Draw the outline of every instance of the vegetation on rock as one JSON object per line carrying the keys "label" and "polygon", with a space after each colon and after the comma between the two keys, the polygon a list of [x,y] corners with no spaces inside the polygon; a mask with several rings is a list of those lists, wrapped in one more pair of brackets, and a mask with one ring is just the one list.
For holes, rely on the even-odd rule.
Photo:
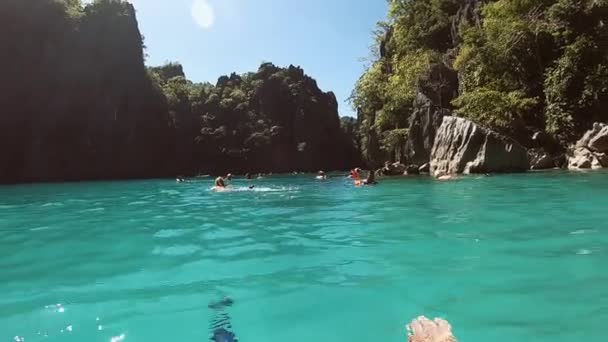
{"label": "vegetation on rock", "polygon": [[[376,34],[373,60],[353,91],[352,102],[359,114],[361,148],[367,161],[375,165],[386,159],[400,159],[408,153],[402,139],[388,139],[394,130],[408,128],[405,124],[417,107],[416,94],[438,94],[431,101],[433,105],[513,137],[526,146],[533,145],[532,136],[538,132],[544,132],[553,146],[567,147],[596,121],[607,121],[606,107],[608,98],[608,0],[390,0],[387,21],[380,23]],[[450,72],[445,72],[431,82],[425,77],[439,63],[459,75],[455,87],[446,81]]]}
{"label": "vegetation on rock", "polygon": [[144,63],[144,45],[133,6],[122,0],[97,0],[85,6],[78,0],[2,0],[0,4],[0,44],[4,53],[0,55],[0,63],[5,66],[0,92],[0,146],[0,182],[153,177],[200,173],[312,170],[348,168],[355,163],[359,153],[354,149],[355,131],[351,122],[342,122],[347,131],[342,130],[334,94],[320,91],[314,80],[297,67],[279,68],[269,63],[263,64],[256,73],[220,77],[216,85],[194,83],[187,80],[179,63],[148,69]]}
{"label": "vegetation on rock", "polygon": [[187,170],[209,170],[214,173],[229,170],[236,172],[255,172],[264,171],[287,172],[295,170],[342,169],[355,164],[358,154],[353,144],[354,124],[346,118],[341,124],[337,111],[338,105],[334,94],[322,92],[317,86],[316,81],[306,75],[300,67],[281,68],[269,63],[263,63],[257,72],[241,75],[233,74],[219,78],[216,85],[192,83],[186,79],[180,65],[174,64],[149,69],[149,73],[160,86],[167,99],[172,124],[178,136],[177,145],[182,169]]}

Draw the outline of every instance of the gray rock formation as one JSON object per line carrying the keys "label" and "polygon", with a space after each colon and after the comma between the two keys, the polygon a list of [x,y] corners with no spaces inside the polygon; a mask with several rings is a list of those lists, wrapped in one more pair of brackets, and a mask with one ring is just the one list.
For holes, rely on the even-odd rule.
{"label": "gray rock formation", "polygon": [[404,175],[416,175],[420,174],[419,166],[414,164],[410,165],[409,164],[406,168]]}
{"label": "gray rock formation", "polygon": [[583,147],[578,147],[572,150],[568,159],[568,167],[570,170],[593,169],[599,169],[603,167],[597,155],[593,152],[587,148]]}
{"label": "gray rock formation", "polygon": [[530,170],[541,170],[550,169],[554,168],[558,166],[554,157],[547,152],[542,148],[532,149],[528,150],[528,154],[530,166]]}
{"label": "gray rock formation", "polygon": [[429,99],[419,93],[417,99],[414,105],[415,109],[410,118],[409,125],[408,136],[406,146],[406,158],[408,162],[421,165],[429,162],[431,152],[434,142],[437,130],[441,125],[443,117],[451,114],[450,110],[438,108],[432,105]]}
{"label": "gray rock formation", "polygon": [[383,175],[388,176],[396,176],[403,175],[406,170],[406,166],[403,164],[397,162],[395,163],[389,164],[385,165],[385,166],[382,170]]}
{"label": "gray rock formation", "polygon": [[426,163],[421,166],[420,165],[419,172],[422,173],[429,173],[430,171],[430,163]]}
{"label": "gray rock formation", "polygon": [[408,163],[421,165],[430,162],[430,156],[437,130],[441,124],[444,116],[451,114],[451,102],[458,93],[458,77],[456,72],[452,69],[441,63],[436,63],[431,66],[426,74],[420,78],[417,85],[418,93],[413,105],[414,110],[409,120],[408,137],[405,148],[405,152]]}
{"label": "gray rock formation", "polygon": [[594,123],[593,128],[585,133],[585,135],[576,143],[576,148],[585,147],[583,148],[588,148],[592,151],[601,153],[608,152],[608,125],[603,123]]}
{"label": "gray rock formation", "polygon": [[598,169],[608,167],[608,125],[601,123],[595,123],[592,129],[585,133],[585,135],[577,142],[575,146],[570,149],[568,157],[568,168],[572,170],[589,169]]}
{"label": "gray rock formation", "polygon": [[601,123],[596,122],[591,129],[587,131],[579,141],[577,141],[575,146],[576,148],[580,147],[591,148],[592,144],[593,146],[592,150],[598,152],[603,152],[608,151],[608,146],[605,144],[608,143],[608,125]]}
{"label": "gray rock formation", "polygon": [[485,128],[481,127],[466,119],[445,116],[437,133],[431,155],[431,174],[437,177],[448,174],[471,173],[516,172],[523,172],[529,169],[528,157],[526,149],[511,139]]}

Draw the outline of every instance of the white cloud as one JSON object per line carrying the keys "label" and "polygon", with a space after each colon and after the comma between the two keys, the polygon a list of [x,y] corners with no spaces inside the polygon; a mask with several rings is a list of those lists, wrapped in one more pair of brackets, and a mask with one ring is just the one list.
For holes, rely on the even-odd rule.
{"label": "white cloud", "polygon": [[191,12],[192,16],[198,25],[203,28],[206,29],[210,28],[214,23],[215,17],[214,9],[208,0],[194,0],[192,6]]}

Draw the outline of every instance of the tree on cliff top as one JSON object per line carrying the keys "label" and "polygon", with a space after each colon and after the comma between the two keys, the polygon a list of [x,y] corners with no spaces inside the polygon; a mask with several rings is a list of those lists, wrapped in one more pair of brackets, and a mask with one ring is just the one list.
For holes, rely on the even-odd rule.
{"label": "tree on cliff top", "polygon": [[[340,169],[352,166],[355,155],[352,151],[352,142],[340,127],[335,96],[331,93],[322,92],[318,87],[315,80],[306,75],[300,67],[281,68],[269,63],[263,63],[257,72],[240,75],[234,74],[220,77],[215,85],[192,83],[184,78],[181,66],[174,64],[149,69],[152,77],[158,80],[168,100],[170,110],[180,137],[184,139],[181,143],[184,149],[191,145],[194,158],[186,163],[190,167],[218,172],[227,170],[249,172],[269,170],[282,171],[328,169]],[[186,127],[184,132],[181,127]]]}

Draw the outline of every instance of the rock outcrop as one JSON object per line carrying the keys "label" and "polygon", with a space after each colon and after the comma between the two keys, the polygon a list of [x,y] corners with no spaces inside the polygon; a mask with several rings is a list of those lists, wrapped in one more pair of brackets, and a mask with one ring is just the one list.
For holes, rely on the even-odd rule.
{"label": "rock outcrop", "polygon": [[555,158],[547,152],[542,148],[536,148],[534,149],[529,149],[528,152],[529,161],[531,170],[542,170],[551,169],[559,166]]}
{"label": "rock outcrop", "polygon": [[437,130],[441,125],[443,117],[451,114],[451,102],[457,94],[458,86],[458,80],[457,73],[440,62],[431,66],[426,74],[421,77],[417,85],[418,93],[413,105],[414,110],[409,120],[408,136],[405,148],[405,152],[408,163],[422,165],[430,161],[430,156]]}
{"label": "rock outcrop", "polygon": [[593,128],[585,133],[585,134],[576,144],[575,148],[589,148],[591,151],[603,153],[608,151],[608,125],[603,123],[594,123]]}
{"label": "rock outcrop", "polygon": [[571,151],[568,161],[568,167],[570,170],[591,169],[599,169],[603,167],[599,157],[594,153],[587,148],[582,147],[578,147]]}
{"label": "rock outcrop", "polygon": [[405,165],[398,162],[394,163],[391,164],[388,162],[382,170],[383,175],[386,176],[397,176],[402,175],[404,174],[406,170],[406,166]]}
{"label": "rock outcrop", "polygon": [[429,173],[430,171],[430,163],[426,163],[421,166],[420,165],[419,172],[422,173]]}
{"label": "rock outcrop", "polygon": [[[175,175],[174,134],[165,98],[146,72],[141,32],[139,30],[134,7],[130,3],[122,1],[94,1],[81,10],[79,1],[21,0],[0,0],[0,39],[4,51],[12,52],[0,54],[0,64],[10,66],[2,75],[0,106],[3,110],[0,120],[0,183],[97,179],[164,177]],[[79,13],[77,21],[73,15]]]}
{"label": "rock outcrop", "polygon": [[409,164],[406,168],[404,175],[419,175],[420,173],[420,168],[418,165],[414,164],[410,165]]}
{"label": "rock outcrop", "polygon": [[488,129],[480,127],[467,119],[445,116],[437,133],[431,155],[431,174],[437,177],[448,174],[471,173],[525,172],[529,167],[528,158],[526,149],[513,140]]}
{"label": "rock outcrop", "polygon": [[568,156],[568,167],[570,170],[593,169],[598,169],[608,167],[608,125],[601,123],[595,123],[592,129],[585,133],[585,134],[570,150]]}
{"label": "rock outcrop", "polygon": [[408,135],[406,146],[406,159],[411,163],[416,163],[421,165],[429,162],[431,152],[434,142],[437,130],[440,126],[444,116],[451,114],[449,110],[439,108],[433,105],[431,101],[422,94],[419,94],[414,104],[415,109],[410,118],[409,124]]}

